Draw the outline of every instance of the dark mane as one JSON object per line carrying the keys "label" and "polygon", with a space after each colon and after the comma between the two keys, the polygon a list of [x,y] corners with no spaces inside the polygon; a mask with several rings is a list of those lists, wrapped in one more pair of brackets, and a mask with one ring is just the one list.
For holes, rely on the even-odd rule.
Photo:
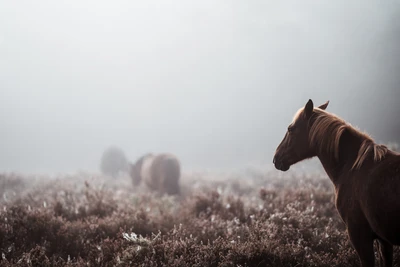
{"label": "dark mane", "polygon": [[314,108],[315,118],[314,122],[310,130],[309,140],[311,144],[319,143],[319,149],[323,150],[337,159],[339,158],[339,146],[340,138],[345,130],[349,131],[352,134],[359,137],[363,140],[358,152],[357,158],[352,166],[351,170],[359,169],[370,153],[373,153],[375,163],[379,161],[387,154],[388,148],[383,145],[376,144],[372,138],[366,133],[360,131],[342,119],[333,114],[318,108]]}

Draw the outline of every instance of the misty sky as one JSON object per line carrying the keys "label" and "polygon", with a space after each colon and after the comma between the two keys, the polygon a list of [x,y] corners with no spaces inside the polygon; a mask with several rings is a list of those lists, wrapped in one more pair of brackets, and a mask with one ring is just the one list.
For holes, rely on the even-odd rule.
{"label": "misty sky", "polygon": [[184,168],[226,168],[239,167],[248,163],[271,164],[274,151],[281,140],[294,113],[311,98],[316,105],[331,100],[328,109],[370,133],[379,142],[400,141],[400,1],[394,1],[221,1],[212,0],[194,1],[181,0],[163,1],[13,1],[0,1],[0,171],[42,172],[71,171],[81,169],[98,170],[101,154],[110,144],[121,147],[131,161],[148,152],[173,152],[180,158]]}

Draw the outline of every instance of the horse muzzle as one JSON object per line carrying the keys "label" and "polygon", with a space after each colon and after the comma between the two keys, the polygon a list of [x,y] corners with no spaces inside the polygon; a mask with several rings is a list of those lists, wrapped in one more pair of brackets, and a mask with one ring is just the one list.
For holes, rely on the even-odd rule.
{"label": "horse muzzle", "polygon": [[283,161],[280,157],[274,156],[273,161],[273,163],[276,169],[284,172],[290,169],[290,164],[284,160]]}

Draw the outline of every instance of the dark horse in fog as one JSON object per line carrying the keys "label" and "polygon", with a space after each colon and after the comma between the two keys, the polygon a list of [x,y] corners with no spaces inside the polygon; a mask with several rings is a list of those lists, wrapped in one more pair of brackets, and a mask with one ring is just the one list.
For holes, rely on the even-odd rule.
{"label": "dark horse in fog", "polygon": [[318,157],[335,188],[336,207],[346,227],[349,238],[358,255],[363,267],[374,266],[375,261],[373,244],[374,240],[378,240],[379,248],[379,258],[385,266],[393,266],[393,245],[400,245],[400,155],[383,145],[376,144],[372,138],[366,134],[361,132],[342,119],[326,111],[329,101],[315,109],[313,103],[310,99],[305,106],[298,110],[283,139],[277,148],[274,156],[273,163],[278,170],[286,171],[294,164],[302,160],[316,156]]}
{"label": "dark horse in fog", "polygon": [[132,179],[133,185],[137,186],[142,181],[152,190],[157,192],[161,195],[165,193],[169,195],[174,195],[180,193],[180,189],[179,182],[181,174],[181,168],[180,163],[176,156],[171,154],[164,153],[158,154],[153,154],[149,153],[139,158],[134,164],[130,164],[130,175]]}

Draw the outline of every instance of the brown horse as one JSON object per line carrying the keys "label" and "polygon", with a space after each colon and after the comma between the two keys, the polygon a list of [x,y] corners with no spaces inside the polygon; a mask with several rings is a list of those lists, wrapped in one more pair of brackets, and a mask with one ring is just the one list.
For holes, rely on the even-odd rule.
{"label": "brown horse", "polygon": [[137,160],[135,164],[130,164],[130,176],[131,176],[133,185],[135,186],[139,185],[142,180],[151,190],[156,191],[162,195],[162,194],[166,193],[170,195],[179,194],[180,192],[179,180],[181,175],[181,170],[180,163],[176,156],[169,154],[164,153],[160,154],[153,154],[149,153],[141,157]]}
{"label": "brown horse", "polygon": [[325,111],[329,101],[315,109],[311,98],[304,107],[298,110],[283,139],[277,148],[274,156],[273,163],[278,170],[287,171],[291,165],[308,158],[318,157],[335,188],[336,207],[346,227],[349,238],[358,255],[363,267],[374,266],[375,261],[373,245],[374,240],[378,240],[380,259],[386,266],[393,266],[393,245],[400,245],[400,155],[383,145],[376,144],[370,136],[361,132],[340,118]]}

